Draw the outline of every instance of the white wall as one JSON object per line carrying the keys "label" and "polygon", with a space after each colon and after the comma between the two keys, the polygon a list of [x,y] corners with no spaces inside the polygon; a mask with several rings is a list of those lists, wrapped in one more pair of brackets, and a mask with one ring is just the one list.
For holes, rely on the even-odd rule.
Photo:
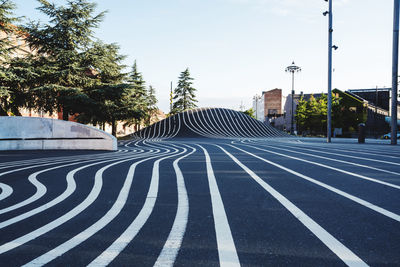
{"label": "white wall", "polygon": [[0,150],[23,150],[50,149],[70,149],[75,150],[79,149],[100,150],[117,150],[117,139],[111,135],[93,127],[73,122],[65,121],[54,119],[33,117],[5,116],[0,116]]}

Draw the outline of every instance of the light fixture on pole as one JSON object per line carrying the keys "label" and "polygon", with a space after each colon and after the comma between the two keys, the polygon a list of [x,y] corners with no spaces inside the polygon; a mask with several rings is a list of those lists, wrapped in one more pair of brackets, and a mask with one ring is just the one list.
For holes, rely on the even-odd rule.
{"label": "light fixture on pole", "polygon": [[300,67],[295,65],[294,60],[291,65],[286,68],[285,71],[288,72],[292,73],[292,84],[291,99],[292,103],[291,104],[291,123],[290,134],[293,135],[294,133],[294,73],[296,72],[300,72],[301,70],[301,68]]}

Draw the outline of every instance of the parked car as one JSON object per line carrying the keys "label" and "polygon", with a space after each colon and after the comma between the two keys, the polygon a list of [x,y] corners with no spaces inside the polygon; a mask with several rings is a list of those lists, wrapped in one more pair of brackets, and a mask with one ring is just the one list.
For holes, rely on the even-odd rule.
{"label": "parked car", "polygon": [[[388,133],[384,135],[380,138],[385,139],[391,139],[391,133]],[[400,134],[398,131],[397,134],[397,139],[400,139]]]}

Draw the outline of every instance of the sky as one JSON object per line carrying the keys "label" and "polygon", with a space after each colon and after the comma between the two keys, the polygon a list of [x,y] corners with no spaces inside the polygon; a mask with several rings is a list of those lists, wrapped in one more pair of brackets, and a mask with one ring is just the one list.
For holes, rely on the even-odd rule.
{"label": "sky", "polygon": [[[107,43],[117,43],[120,47],[120,52],[127,56],[124,62],[130,68],[136,59],[138,68],[147,84],[155,87],[158,100],[158,107],[165,112],[169,112],[169,95],[171,82],[176,86],[180,73],[188,67],[193,78],[199,107],[222,107],[236,109],[251,108],[254,95],[276,88],[283,89],[284,94],[289,94],[291,90],[291,75],[284,70],[294,61],[303,70],[295,75],[295,92],[316,93],[327,92],[328,17],[321,14],[328,9],[328,3],[322,0],[141,0],[97,0],[97,12],[107,11],[104,20],[95,32],[95,37]],[[391,87],[392,42],[393,30],[393,0],[333,0],[333,43],[340,48],[333,52],[333,77],[332,86],[341,90],[382,87]],[[27,19],[46,22],[46,18],[35,9],[39,4],[34,0],[14,0],[17,7],[14,13]],[[66,4],[61,0],[49,1],[58,4]]]}

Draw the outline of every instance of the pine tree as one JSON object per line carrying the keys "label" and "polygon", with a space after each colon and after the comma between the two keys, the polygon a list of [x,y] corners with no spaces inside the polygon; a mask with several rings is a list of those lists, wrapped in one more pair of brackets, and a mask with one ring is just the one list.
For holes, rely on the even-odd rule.
{"label": "pine tree", "polygon": [[90,87],[97,82],[91,73],[91,65],[87,64],[88,53],[88,49],[93,42],[92,39],[93,29],[97,27],[104,16],[104,12],[94,15],[96,4],[83,0],[69,0],[66,6],[57,6],[45,0],[38,0],[41,6],[37,9],[49,17],[49,23],[44,25],[32,22],[24,28],[28,33],[27,40],[31,47],[37,51],[35,60],[42,63],[36,70],[39,77],[36,84],[31,89],[32,97],[35,101],[36,108],[51,113],[63,111],[63,119],[68,119],[68,115],[73,113],[80,112],[81,100],[85,97],[82,92],[84,87]]}
{"label": "pine tree", "polygon": [[13,94],[13,90],[9,86],[8,82],[10,74],[9,65],[12,58],[11,55],[16,46],[9,38],[10,36],[17,37],[19,33],[18,29],[19,28],[12,24],[19,20],[13,16],[13,10],[15,9],[15,5],[12,1],[8,0],[0,0],[0,33],[5,34],[0,39],[0,107],[0,116],[7,116],[9,112],[18,111],[15,107],[12,98],[15,98],[15,94]]}
{"label": "pine tree", "polygon": [[147,94],[145,83],[145,82],[142,75],[138,70],[137,63],[135,59],[128,81],[133,85],[135,96],[136,97],[141,100],[141,105],[145,106],[145,101],[144,101]]}
{"label": "pine tree", "polygon": [[126,125],[134,125],[136,130],[138,130],[140,125],[142,121],[146,119],[147,111],[147,91],[145,86],[145,82],[143,79],[142,75],[138,70],[137,64],[135,59],[132,70],[129,76],[128,81],[133,87],[132,101],[134,101],[134,108],[135,112],[131,113],[134,115],[131,119],[127,121]]}
{"label": "pine tree", "polygon": [[155,95],[155,89],[154,87],[150,85],[148,88],[147,95],[147,114],[146,125],[150,125],[151,124],[151,120],[157,113],[158,108],[157,107],[156,105],[158,101]]}
{"label": "pine tree", "polygon": [[190,81],[194,80],[190,75],[188,67],[187,69],[180,74],[178,84],[174,91],[174,99],[173,108],[171,113],[175,114],[183,111],[197,107],[196,103],[197,101],[195,98],[195,93],[196,89],[191,85],[194,84]]}
{"label": "pine tree", "polygon": [[19,20],[13,16],[13,11],[16,7],[12,1],[8,0],[0,0],[0,32],[6,35],[0,38],[0,60],[7,62],[10,58],[10,54],[12,50],[16,48],[12,41],[8,38],[11,33],[15,37],[18,33],[18,27],[12,24]]}

